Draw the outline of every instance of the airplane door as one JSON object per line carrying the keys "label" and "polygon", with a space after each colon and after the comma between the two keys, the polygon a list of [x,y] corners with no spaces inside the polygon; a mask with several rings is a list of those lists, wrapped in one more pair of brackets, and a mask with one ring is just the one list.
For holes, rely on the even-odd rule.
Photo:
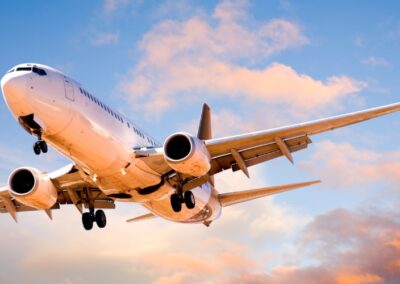
{"label": "airplane door", "polygon": [[72,84],[69,80],[68,78],[64,77],[65,94],[65,97],[70,100],[73,101],[74,101],[74,89]]}

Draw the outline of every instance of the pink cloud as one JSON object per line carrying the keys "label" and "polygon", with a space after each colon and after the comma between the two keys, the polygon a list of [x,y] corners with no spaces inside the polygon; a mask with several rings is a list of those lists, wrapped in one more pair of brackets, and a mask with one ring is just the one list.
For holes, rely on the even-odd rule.
{"label": "pink cloud", "polygon": [[311,172],[319,177],[324,183],[336,188],[347,188],[357,186],[366,185],[375,182],[389,182],[392,184],[396,184],[400,182],[400,151],[382,152],[383,151],[376,152],[369,150],[355,147],[348,143],[336,143],[329,141],[323,141],[316,144],[316,149],[310,160],[301,163],[301,167]]}
{"label": "pink cloud", "polygon": [[366,84],[344,76],[332,76],[322,81],[300,73],[289,66],[280,63],[266,64],[265,60],[272,55],[286,50],[300,47],[310,42],[296,23],[282,19],[275,19],[257,24],[249,24],[247,20],[250,16],[247,10],[247,3],[243,1],[224,1],[215,8],[214,17],[208,17],[203,14],[197,14],[185,21],[164,20],[144,35],[140,45],[143,56],[132,69],[131,74],[121,83],[121,87],[134,107],[139,105],[153,115],[175,106],[178,101],[182,103],[195,101],[206,98],[224,98],[285,105],[297,113],[300,108],[304,114],[316,109],[334,105],[342,98],[358,92],[364,88]]}

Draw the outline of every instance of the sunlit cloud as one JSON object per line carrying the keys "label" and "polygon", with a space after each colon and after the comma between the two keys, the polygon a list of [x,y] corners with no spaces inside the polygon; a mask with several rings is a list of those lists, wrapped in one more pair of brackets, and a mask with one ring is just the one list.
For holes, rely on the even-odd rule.
{"label": "sunlit cloud", "polygon": [[[16,226],[8,216],[2,216],[0,224],[6,233],[1,235],[0,248],[4,254],[13,255],[15,261],[20,263],[18,276],[14,273],[0,276],[1,281],[9,284],[10,276],[18,282],[27,281],[28,277],[39,279],[41,274],[46,273],[46,280],[61,283],[87,283],[92,277],[93,273],[105,281],[112,280],[121,283],[129,283],[134,278],[139,282],[167,283],[193,280],[193,283],[204,283],[228,279],[248,271],[262,272],[263,268],[254,255],[258,253],[248,243],[261,244],[266,242],[272,246],[277,246],[294,232],[300,230],[309,220],[289,207],[278,203],[271,198],[265,198],[245,204],[224,209],[223,216],[208,228],[200,224],[189,225],[173,223],[160,219],[130,224],[123,222],[134,214],[129,209],[139,205],[119,205],[117,210],[107,212],[109,223],[106,230],[94,230],[88,233],[81,228],[79,212],[75,208],[63,206],[62,210],[54,212],[54,221],[50,222],[44,212],[29,214],[20,214],[20,223]],[[243,190],[264,186],[269,184],[264,175],[256,168],[251,168],[252,179],[248,179],[241,173],[224,173],[215,179],[220,192]],[[7,245],[11,241],[19,246],[13,247]],[[44,231],[45,235],[37,234],[36,231]],[[64,271],[75,271],[67,276]],[[63,240],[61,245],[53,240]],[[49,264],[48,259],[53,259]]]}
{"label": "sunlit cloud", "polygon": [[322,141],[315,145],[316,149],[310,159],[301,163],[301,167],[320,177],[324,183],[333,188],[344,189],[370,184],[376,182],[396,184],[400,183],[400,151],[394,151],[388,152],[382,151],[376,152],[369,150],[355,147],[349,143],[336,143],[329,141]]}
{"label": "sunlit cloud", "polygon": [[178,101],[188,103],[206,98],[220,98],[283,105],[290,108],[293,113],[302,108],[303,113],[314,113],[316,109],[334,105],[344,97],[358,92],[365,88],[366,84],[343,75],[331,76],[322,81],[301,73],[286,65],[279,63],[268,63],[270,57],[285,50],[298,48],[308,43],[309,39],[303,33],[299,24],[283,19],[274,19],[254,25],[250,24],[246,1],[225,1],[217,5],[212,16],[198,14],[184,21],[164,20],[144,35],[139,47],[143,54],[142,58],[133,68],[130,75],[120,84],[132,107],[139,106],[148,114],[156,115],[176,106]]}

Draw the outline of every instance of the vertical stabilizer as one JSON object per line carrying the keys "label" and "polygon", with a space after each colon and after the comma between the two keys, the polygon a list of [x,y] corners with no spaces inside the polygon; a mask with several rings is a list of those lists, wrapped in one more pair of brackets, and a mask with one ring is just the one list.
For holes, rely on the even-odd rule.
{"label": "vertical stabilizer", "polygon": [[[211,114],[211,110],[209,106],[205,103],[204,102],[198,131],[197,137],[202,140],[205,140],[212,139],[212,135]],[[214,178],[213,176],[209,176],[209,181],[210,181],[213,186],[214,184]]]}
{"label": "vertical stabilizer", "polygon": [[199,126],[197,137],[202,140],[207,140],[212,138],[211,116],[211,112],[210,107],[206,104],[204,104],[203,106],[200,123]]}

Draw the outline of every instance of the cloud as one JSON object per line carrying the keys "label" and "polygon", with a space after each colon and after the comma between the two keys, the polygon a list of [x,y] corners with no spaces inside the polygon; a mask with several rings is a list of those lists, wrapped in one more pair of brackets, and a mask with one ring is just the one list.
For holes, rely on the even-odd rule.
{"label": "cloud", "polygon": [[[135,207],[131,204],[117,204],[118,209],[107,211],[109,224],[105,230],[94,230],[86,233],[81,227],[80,216],[75,208],[63,206],[61,211],[54,211],[54,222],[49,222],[43,212],[19,214],[19,224],[14,224],[7,215],[0,216],[0,222],[3,232],[0,237],[1,262],[4,273],[0,273],[0,281],[6,283],[23,283],[29,280],[30,283],[85,283],[89,282],[108,283],[112,281],[120,283],[131,283],[133,279],[141,283],[172,283],[176,282],[211,283],[215,280],[226,279],[247,271],[262,271],[258,257],[254,256],[259,250],[253,248],[267,243],[270,247],[277,247],[295,230],[299,230],[308,220],[291,209],[276,202],[270,198],[264,198],[247,204],[225,208],[222,218],[216,221],[208,228],[200,224],[191,225],[174,223],[158,219],[132,224],[128,224],[123,221],[135,214]],[[223,192],[247,189],[266,185],[265,178],[256,167],[250,170],[254,179],[248,180],[240,173],[224,173],[216,178],[219,191]],[[66,275],[64,271],[74,271]]]}
{"label": "cloud", "polygon": [[[236,114],[227,109],[223,109],[216,112],[212,112],[212,131],[213,137],[220,137],[232,135],[254,131],[259,129],[261,126],[255,123],[253,119],[247,119]],[[179,128],[190,133],[197,133],[199,121],[198,119],[189,122],[181,123]]]}
{"label": "cloud", "polygon": [[362,186],[377,182],[383,183],[398,184],[400,181],[400,151],[382,152],[384,151],[375,152],[367,149],[357,148],[349,143],[336,143],[329,141],[321,141],[316,145],[316,149],[309,160],[301,163],[302,168],[313,173],[321,178],[325,184],[329,185],[333,188],[346,189],[350,187]]}
{"label": "cloud", "polygon": [[108,45],[113,44],[117,44],[119,41],[119,33],[110,33],[102,32],[96,34],[90,38],[90,43],[95,46]]}
{"label": "cloud", "polygon": [[385,59],[381,57],[369,56],[369,57],[361,59],[361,62],[362,64],[374,67],[385,67],[390,66],[389,62]]}
{"label": "cloud", "polygon": [[358,35],[354,37],[353,40],[353,44],[357,47],[361,48],[364,47],[364,38],[360,35]]}
{"label": "cloud", "polygon": [[280,63],[267,64],[267,59],[273,55],[289,49],[297,49],[310,41],[302,32],[300,26],[293,22],[283,19],[274,19],[254,25],[247,10],[248,3],[244,1],[224,1],[217,6],[212,17],[202,14],[197,14],[185,21],[164,20],[144,35],[139,47],[143,54],[141,60],[131,69],[131,74],[120,85],[132,107],[138,107],[150,114],[154,115],[176,106],[178,101],[182,103],[190,103],[204,97],[277,104],[288,106],[295,110],[301,109],[305,112],[332,105],[342,98],[358,92],[364,88],[366,84],[344,76],[331,76],[322,81],[298,72],[291,67]]}
{"label": "cloud", "polygon": [[[355,212],[342,209],[338,209],[318,216],[306,226],[298,250],[298,256],[302,258],[311,259],[320,263],[318,266],[307,266],[303,267],[290,265],[275,265],[270,272],[266,271],[259,266],[253,264],[242,254],[235,253],[238,261],[234,264],[230,262],[226,263],[220,271],[224,273],[209,274],[216,283],[312,283],[316,279],[323,283],[396,283],[400,272],[398,268],[400,251],[400,227],[399,223],[394,221],[393,213],[381,212],[376,210],[369,212]],[[241,263],[243,269],[237,269],[237,263]],[[221,263],[220,254],[217,258],[217,263]]]}
{"label": "cloud", "polygon": [[115,12],[116,10],[129,4],[129,0],[104,0],[103,4],[103,8],[104,12],[109,14]]}

